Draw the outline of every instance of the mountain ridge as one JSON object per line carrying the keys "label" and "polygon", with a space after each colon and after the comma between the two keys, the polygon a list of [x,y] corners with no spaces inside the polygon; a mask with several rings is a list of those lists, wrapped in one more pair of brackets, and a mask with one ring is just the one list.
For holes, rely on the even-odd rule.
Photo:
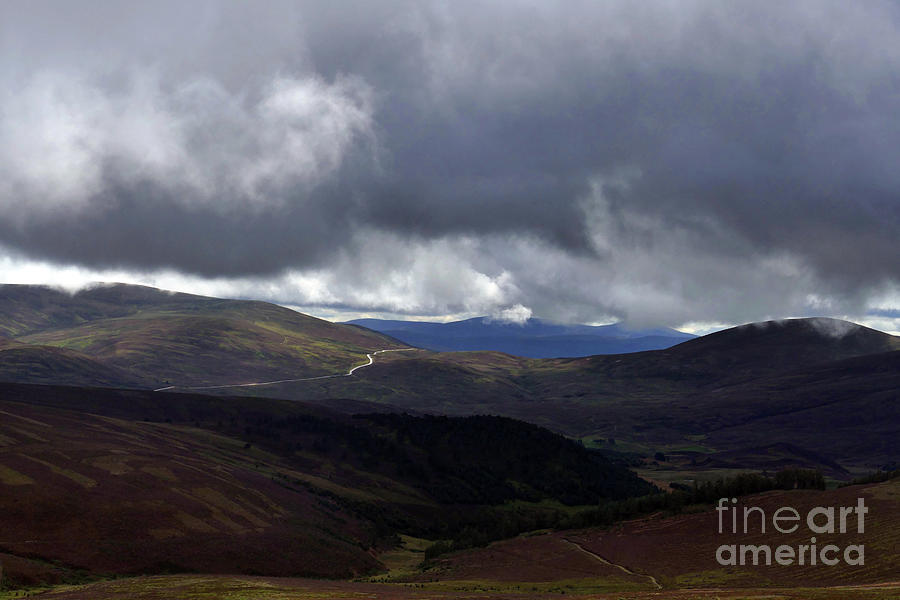
{"label": "mountain ridge", "polygon": [[[99,363],[110,372],[93,383],[125,387],[156,387],[170,381],[184,386],[323,375],[347,370],[366,360],[367,351],[405,347],[400,342],[382,334],[356,327],[335,324],[266,302],[222,299],[163,291],[148,287],[115,284],[89,288],[73,294],[41,286],[0,286],[0,335],[5,336],[5,349],[15,346],[20,354],[28,347],[32,363],[56,364],[59,372],[75,377],[68,364],[75,359],[87,364]],[[34,369],[25,369],[16,374],[11,364],[0,372],[8,380],[54,383],[53,379],[34,375]],[[67,381],[85,384],[92,383],[76,377]]]}

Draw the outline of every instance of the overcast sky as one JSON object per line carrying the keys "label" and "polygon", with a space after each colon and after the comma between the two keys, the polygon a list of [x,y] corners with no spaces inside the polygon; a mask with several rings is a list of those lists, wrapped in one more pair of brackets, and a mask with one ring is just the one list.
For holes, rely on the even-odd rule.
{"label": "overcast sky", "polygon": [[900,10],[891,2],[687,2],[507,1],[163,2],[0,2],[0,280],[75,286],[91,280],[122,280],[209,294],[267,299],[326,316],[365,314],[447,317],[487,314],[584,322],[627,321],[637,326],[664,325],[694,329],[779,317],[814,315],[848,316],[893,331],[900,329]]}

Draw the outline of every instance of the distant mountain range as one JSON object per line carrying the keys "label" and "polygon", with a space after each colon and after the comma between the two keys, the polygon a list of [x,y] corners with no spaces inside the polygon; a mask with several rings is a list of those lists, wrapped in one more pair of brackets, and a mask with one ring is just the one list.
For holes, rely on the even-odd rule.
{"label": "distant mountain range", "polygon": [[560,324],[533,318],[521,323],[501,321],[487,317],[476,318],[446,323],[372,319],[357,319],[349,322],[390,336],[414,346],[435,351],[496,351],[529,358],[579,357],[603,354],[618,354],[668,348],[696,336],[668,328],[639,330],[629,329],[620,324],[597,326]]}

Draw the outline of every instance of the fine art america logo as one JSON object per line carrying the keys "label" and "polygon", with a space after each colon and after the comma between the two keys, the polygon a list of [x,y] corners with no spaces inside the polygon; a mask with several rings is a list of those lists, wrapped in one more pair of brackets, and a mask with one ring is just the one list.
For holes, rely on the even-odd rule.
{"label": "fine art america logo", "polygon": [[722,566],[755,565],[796,565],[836,565],[843,561],[846,565],[859,566],[864,565],[864,544],[849,544],[842,547],[834,544],[818,544],[815,535],[834,534],[863,534],[865,530],[865,515],[869,512],[862,498],[858,498],[856,506],[818,507],[813,508],[803,515],[794,507],[784,506],[769,514],[759,506],[737,506],[737,498],[721,498],[716,509],[718,513],[718,532],[738,535],[752,533],[771,535],[796,533],[803,525],[809,530],[809,542],[795,546],[784,544],[723,544],[716,550],[716,560]]}

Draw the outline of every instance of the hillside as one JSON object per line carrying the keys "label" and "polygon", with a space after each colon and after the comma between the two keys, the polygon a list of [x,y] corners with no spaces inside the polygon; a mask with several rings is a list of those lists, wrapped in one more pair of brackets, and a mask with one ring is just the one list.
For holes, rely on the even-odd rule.
{"label": "hillside", "polygon": [[435,351],[495,351],[530,358],[577,357],[601,354],[614,354],[666,348],[695,336],[671,329],[633,330],[618,324],[600,326],[566,325],[530,318],[521,324],[494,320],[487,317],[478,317],[461,321],[442,323],[372,319],[360,319],[348,322],[384,333],[411,345]]}
{"label": "hillside", "polygon": [[862,470],[877,468],[897,458],[893,445],[900,422],[897,392],[900,387],[900,344],[897,337],[842,321],[798,319],[736,328],[688,341],[666,350],[619,355],[549,360],[526,359],[488,352],[392,355],[376,364],[360,379],[328,381],[300,387],[288,384],[251,392],[286,397],[302,393],[306,399],[361,398],[405,408],[451,414],[497,413],[533,422],[607,449],[652,455],[655,451],[680,452],[691,462],[716,452],[750,451],[760,445],[759,431],[765,431],[767,443],[792,443],[823,457],[820,467],[830,471],[829,460]]}
{"label": "hillside", "polygon": [[[183,392],[199,387],[223,386],[208,392],[309,401],[368,412],[395,410],[453,415],[497,414],[523,420],[560,432],[629,462],[661,452],[672,458],[659,469],[732,468],[793,464],[820,468],[836,478],[896,462],[893,440],[900,431],[896,390],[900,389],[900,344],[896,337],[837,319],[797,319],[751,324],[692,339],[663,350],[575,358],[533,359],[495,352],[433,352],[407,349],[400,341],[356,325],[333,324],[264,302],[225,300],[165,292],[137,286],[110,285],[71,295],[45,288],[9,286],[0,287],[0,380],[159,389]],[[483,329],[518,331],[517,326],[474,321],[447,325],[475,340]],[[561,327],[537,321],[523,328],[553,337]],[[340,376],[361,365],[352,377]],[[379,354],[374,350],[402,350]]]}
{"label": "hillside", "polygon": [[[655,481],[703,479],[712,472],[804,466],[838,479],[894,463],[900,416],[900,346],[896,337],[841,321],[814,319],[779,321],[734,328],[657,351],[563,359],[532,359],[495,352],[409,352],[401,342],[354,325],[335,325],[266,303],[204,298],[130,286],[106,286],[70,296],[44,288],[2,287],[5,329],[0,340],[0,378],[101,387],[0,383],[0,492],[0,531],[0,556],[9,582],[75,582],[102,574],[194,572],[276,576],[384,577],[401,540],[458,540],[470,546],[508,538],[484,549],[442,556],[431,570],[409,581],[437,592],[485,587],[516,594],[526,582],[534,593],[655,594],[654,580],[672,588],[716,587],[775,588],[816,584],[816,579],[765,572],[723,573],[705,563],[711,541],[700,535],[677,562],[669,560],[678,544],[708,525],[709,513],[627,523],[616,528],[515,538],[520,533],[557,527],[582,507],[650,492],[651,487],[625,468],[628,464]],[[342,373],[365,362],[368,353],[373,363],[352,376],[215,390],[218,395],[195,394],[188,387]],[[851,493],[764,495],[760,502],[817,502]],[[897,499],[875,497],[876,525],[890,527]],[[850,573],[845,580],[859,586],[888,578],[880,562],[866,576]],[[396,588],[370,588],[360,583],[330,590],[391,596]],[[872,547],[895,542],[876,535]],[[149,391],[168,382],[170,392]],[[405,349],[376,355],[375,349]]]}
{"label": "hillside", "polygon": [[[711,506],[694,513],[664,518],[660,515],[629,521],[610,528],[562,531],[498,542],[487,547],[437,558],[428,570],[400,578],[406,581],[487,581],[508,584],[516,582],[542,585],[565,582],[576,589],[620,580],[620,586],[630,583],[638,589],[652,590],[659,585],[665,590],[689,589],[699,595],[701,590],[746,589],[744,598],[777,597],[752,592],[768,588],[781,599],[781,590],[874,584],[891,581],[897,586],[898,546],[900,542],[900,480],[850,487],[829,491],[777,491],[740,498],[738,507],[760,507],[768,519],[782,506],[794,508],[804,516],[814,507],[856,506],[861,497],[867,509],[863,533],[857,533],[857,515],[852,515],[845,533],[813,535],[804,523],[794,533],[783,534],[773,530],[771,521],[762,533],[758,511],[753,512],[746,535],[739,520],[738,534],[732,533],[730,521],[723,521],[723,531],[719,533],[718,514]],[[843,560],[833,566],[822,563],[783,565],[773,564],[721,566],[715,558],[720,545],[789,545],[795,549],[801,544],[808,544],[811,536],[816,537],[820,549],[831,542],[842,551],[849,545],[864,545],[864,566],[849,565]],[[879,596],[877,585],[870,590],[873,598],[896,596]],[[667,592],[656,591],[664,598]]]}
{"label": "hillside", "polygon": [[675,357],[682,369],[694,375],[719,380],[766,373],[779,372],[866,355],[872,355],[900,349],[900,338],[847,321],[820,317],[804,319],[791,319],[748,324],[718,332],[682,343],[661,355]]}
{"label": "hillside", "polygon": [[777,491],[740,498],[740,506],[760,507],[769,518],[782,506],[794,507],[804,516],[813,506],[856,506],[861,497],[867,509],[864,533],[856,532],[856,515],[851,515],[846,533],[817,535],[817,550],[833,542],[841,553],[848,545],[863,545],[866,564],[854,567],[841,560],[837,565],[752,565],[721,566],[714,557],[721,544],[788,545],[796,550],[811,541],[805,525],[793,533],[760,532],[756,513],[746,535],[730,533],[727,522],[719,535],[717,513],[709,506],[692,513],[670,516],[655,515],[622,523],[611,528],[534,532],[474,549],[443,555],[418,567],[423,555],[410,538],[402,549],[380,555],[394,567],[388,573],[364,580],[345,581],[196,574],[124,578],[113,581],[63,587],[40,596],[60,600],[158,600],[162,598],[253,598],[263,600],[312,597],[393,599],[498,598],[537,600],[562,597],[589,600],[766,600],[895,600],[898,596],[897,546],[900,529],[900,480],[850,487],[832,491]]}
{"label": "hillside", "polygon": [[[343,372],[366,361],[366,353],[374,350],[404,347],[400,342],[358,327],[334,324],[264,302],[215,299],[186,294],[171,293],[141,286],[115,285],[96,287],[72,294],[43,287],[8,285],[0,287],[0,333],[18,347],[18,354],[7,355],[10,367],[0,369],[0,377],[8,381],[108,385],[123,387],[160,387],[170,382],[186,386],[315,376]],[[22,368],[11,365],[21,361]]]}
{"label": "hillside", "polygon": [[[377,541],[371,524],[336,505],[323,503],[321,496],[300,486],[285,487],[272,477],[273,472],[291,473],[277,458],[261,450],[246,450],[241,441],[176,425],[131,421],[2,401],[0,429],[0,530],[4,531],[0,549],[8,585],[70,579],[78,573],[149,573],[177,571],[232,572],[264,572],[286,575],[348,576],[377,569],[377,563],[365,550]],[[59,565],[48,570],[47,560]]]}
{"label": "hillside", "polygon": [[0,388],[0,492],[0,555],[7,577],[19,582],[74,580],[79,574],[189,571],[344,577],[381,570],[374,554],[395,544],[398,532],[430,537],[453,536],[474,523],[504,521],[506,501],[522,502],[519,513],[505,517],[511,527],[522,527],[543,512],[542,501],[584,504],[649,492],[651,488],[630,472],[571,441],[529,424],[493,417],[459,419],[369,415],[355,417],[295,402],[67,387],[3,384]]}
{"label": "hillside", "polygon": [[126,369],[102,363],[82,353],[59,347],[30,345],[13,342],[5,347],[0,346],[0,381],[22,381],[51,384],[62,382],[73,385],[94,385],[136,387],[147,387],[155,383],[149,378],[145,378]]}

